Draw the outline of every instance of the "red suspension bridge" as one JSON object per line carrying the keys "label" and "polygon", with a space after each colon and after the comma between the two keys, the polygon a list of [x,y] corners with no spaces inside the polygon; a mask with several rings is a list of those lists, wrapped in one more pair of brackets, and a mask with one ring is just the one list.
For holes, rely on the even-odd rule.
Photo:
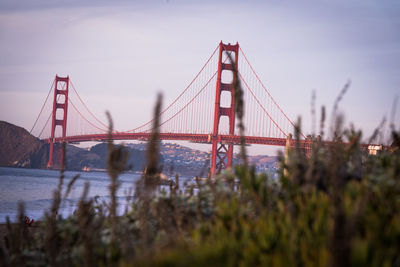
{"label": "red suspension bridge", "polygon": [[[244,140],[246,144],[256,144],[280,146],[285,146],[287,138],[294,130],[294,124],[283,111],[263,84],[237,42],[235,45],[225,44],[221,42],[213,52],[199,72],[184,90],[160,114],[160,140],[185,140],[195,142],[208,143],[212,144],[210,174],[214,175],[217,171],[232,166],[234,145],[241,143],[235,121],[235,92],[233,87],[234,71],[235,65],[243,89],[245,133]],[[35,135],[50,144],[48,167],[53,168],[53,145],[57,143],[68,142],[103,141],[109,138],[107,125],[96,117],[89,109],[79,95],[70,78],[56,76],[45,101],[31,131]],[[151,120],[135,128],[113,132],[111,136],[115,140],[146,140],[150,138],[153,125]]]}

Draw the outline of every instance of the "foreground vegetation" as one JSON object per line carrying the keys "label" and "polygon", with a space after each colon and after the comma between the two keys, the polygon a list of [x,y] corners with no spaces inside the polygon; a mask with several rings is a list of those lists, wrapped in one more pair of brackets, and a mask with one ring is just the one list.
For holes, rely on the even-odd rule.
{"label": "foreground vegetation", "polygon": [[[0,253],[1,266],[27,265],[36,266],[71,266],[75,265],[96,266],[140,266],[155,265],[184,266],[188,265],[207,266],[212,265],[247,266],[262,265],[285,266],[367,266],[400,266],[400,151],[396,146],[378,156],[370,156],[359,147],[361,133],[353,131],[342,131],[337,140],[346,138],[350,142],[346,145],[339,142],[325,147],[321,141],[313,142],[311,152],[295,147],[290,151],[287,161],[281,156],[281,172],[279,181],[273,181],[265,174],[256,174],[253,168],[243,165],[235,168],[235,174],[228,172],[219,175],[215,181],[198,182],[196,187],[179,188],[178,182],[166,192],[160,191],[157,182],[157,142],[151,142],[147,172],[136,186],[137,190],[130,207],[122,216],[117,216],[116,192],[118,188],[118,176],[124,169],[127,156],[122,148],[109,143],[108,171],[110,176],[110,203],[99,204],[87,197],[88,183],[85,188],[76,213],[67,218],[56,216],[62,199],[67,197],[72,184],[63,187],[63,171],[60,177],[60,186],[55,193],[52,207],[34,231],[29,231],[24,221],[22,205],[18,224],[9,224],[4,247]],[[399,140],[398,133],[393,132],[394,140]]]}
{"label": "foreground vegetation", "polygon": [[[109,141],[107,169],[110,177],[110,203],[99,203],[87,197],[90,184],[86,184],[76,212],[68,218],[61,218],[58,214],[61,201],[67,197],[77,176],[67,186],[63,184],[64,174],[61,170],[59,186],[55,192],[52,207],[33,231],[25,225],[23,204],[20,208],[19,223],[9,224],[4,246],[0,252],[0,266],[7,266],[176,266],[394,266],[400,266],[400,165],[399,132],[392,131],[392,147],[373,157],[360,147],[361,133],[354,130],[343,130],[341,116],[335,116],[331,142],[328,146],[323,141],[324,115],[321,121],[320,139],[311,137],[312,143],[310,149],[303,149],[299,141],[300,130],[296,129],[295,141],[286,158],[281,154],[279,180],[271,180],[267,174],[256,174],[254,168],[246,164],[245,145],[241,146],[242,165],[221,174],[215,180],[197,181],[197,185],[180,188],[178,181],[167,190],[161,191],[159,186],[158,145],[158,118],[161,108],[160,98],[155,110],[154,133],[149,143],[147,169],[145,173],[136,185],[136,192],[130,202],[130,206],[123,215],[117,216],[118,205],[116,195],[119,186],[118,175],[124,171],[128,156],[123,148]],[[240,133],[243,134],[240,85],[235,84]]]}

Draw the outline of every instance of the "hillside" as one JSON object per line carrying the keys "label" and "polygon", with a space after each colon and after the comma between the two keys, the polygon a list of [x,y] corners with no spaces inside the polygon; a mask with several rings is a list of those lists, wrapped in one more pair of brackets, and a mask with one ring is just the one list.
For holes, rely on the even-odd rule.
{"label": "hillside", "polygon": [[[188,176],[206,176],[208,172],[208,166],[210,159],[210,153],[194,149],[175,143],[160,143],[160,153],[164,159],[164,172],[169,174],[177,172],[177,173]],[[275,173],[278,168],[278,160],[276,156],[260,155],[255,156],[248,156],[248,163],[255,166],[257,172],[264,172]],[[142,143],[128,144],[127,147],[134,148],[140,150],[146,150],[146,142],[140,142]],[[240,164],[239,155],[235,154],[234,157],[234,164]]]}
{"label": "hillside", "polygon": [[[80,162],[75,161],[70,163],[76,166],[80,166],[81,169],[85,166],[92,168],[106,169],[107,153],[108,153],[107,148],[107,143],[100,143],[91,147],[87,150],[83,150],[87,153],[83,154],[82,150],[78,156],[74,156],[71,152],[67,150],[67,158],[73,158],[80,159]],[[146,156],[145,151],[125,146],[124,149],[128,152],[129,156],[127,164],[127,169],[137,171],[141,171],[144,169],[146,161]],[[160,160],[160,164],[164,163],[163,162],[163,158],[161,156]]]}
{"label": "hillside", "polygon": [[[48,160],[49,145],[30,134],[27,130],[23,128],[4,121],[0,121],[0,166],[35,168],[46,168]],[[103,142],[92,147],[88,150],[68,144],[66,148],[66,166],[67,170],[81,170],[85,167],[92,169],[106,169],[107,145]],[[126,147],[129,154],[128,164],[132,170],[139,171],[144,170],[145,158],[145,152],[137,149]],[[54,164],[55,168],[59,167],[61,145],[57,143],[54,147]],[[162,156],[161,161],[162,164]]]}
{"label": "hillside", "polygon": [[12,166],[34,168],[44,168],[46,164],[48,152],[48,145],[45,144],[37,138],[32,135],[25,129],[4,121],[0,121],[0,166]]}

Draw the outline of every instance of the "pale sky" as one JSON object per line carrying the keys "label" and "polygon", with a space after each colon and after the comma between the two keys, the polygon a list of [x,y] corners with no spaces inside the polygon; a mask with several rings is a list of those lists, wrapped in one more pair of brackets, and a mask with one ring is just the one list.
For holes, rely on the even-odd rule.
{"label": "pale sky", "polygon": [[[347,125],[354,123],[356,127],[362,129],[365,137],[369,136],[385,115],[389,119],[394,96],[400,96],[400,2],[371,0],[343,1],[312,0],[302,1],[117,1],[67,1],[1,0],[0,5],[0,119],[16,124],[30,130],[47,94],[55,75],[69,75],[88,107],[105,122],[105,111],[110,110],[118,129],[131,129],[150,119],[157,92],[163,92],[166,105],[182,91],[197,73],[220,41],[234,43],[238,42],[262,80],[281,107],[294,122],[301,115],[305,134],[311,132],[310,106],[312,90],[316,91],[318,112],[321,105],[326,105],[329,115],[335,98],[348,80],[353,81],[340,106],[341,110],[345,113]],[[250,152],[257,154],[272,150],[255,146]],[[398,106],[395,121],[399,120],[400,114]]]}

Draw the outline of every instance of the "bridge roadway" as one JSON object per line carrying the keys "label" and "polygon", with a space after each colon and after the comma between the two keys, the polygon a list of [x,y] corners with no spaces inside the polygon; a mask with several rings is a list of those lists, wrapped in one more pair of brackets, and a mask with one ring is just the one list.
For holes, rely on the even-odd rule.
{"label": "bridge roadway", "polygon": [[[159,133],[159,140],[166,140],[187,141],[191,142],[211,144],[212,134],[196,134],[174,133]],[[64,138],[60,137],[54,139],[55,143],[67,142],[68,143],[81,142],[96,141],[100,142],[109,140],[109,134],[93,134],[89,135],[84,135],[68,136]],[[286,146],[287,138],[256,137],[252,136],[244,136],[245,144],[271,145],[274,146]],[[151,138],[152,133],[128,133],[116,132],[111,135],[112,140],[139,140],[146,141]],[[241,136],[235,135],[218,135],[218,142],[228,144],[239,145]],[[312,141],[308,140],[300,140],[301,146],[307,149],[311,148]],[[369,144],[360,144],[360,147],[364,149],[368,148]],[[335,144],[335,142],[324,141],[324,144],[329,145]],[[295,140],[291,139],[291,146],[295,146]],[[51,139],[44,139],[45,143],[50,143]],[[346,141],[344,144],[348,144]]]}
{"label": "bridge roadway", "polygon": [[[159,133],[159,140],[167,140],[186,141],[202,143],[211,143],[212,135],[210,134],[196,134],[174,133]],[[60,137],[54,139],[54,143],[68,142],[76,142],[99,141],[106,141],[110,138],[109,134],[93,134],[91,135],[84,135],[68,136],[64,138]],[[245,144],[259,144],[263,145],[284,146],[286,145],[286,138],[257,137],[249,136],[245,136]],[[117,132],[112,134],[111,138],[114,140],[149,140],[151,136],[151,133],[123,133]],[[218,135],[218,141],[222,143],[231,144],[240,144],[240,136],[236,135]],[[51,139],[49,138],[44,141],[50,143]],[[309,143],[308,141],[305,142]]]}

